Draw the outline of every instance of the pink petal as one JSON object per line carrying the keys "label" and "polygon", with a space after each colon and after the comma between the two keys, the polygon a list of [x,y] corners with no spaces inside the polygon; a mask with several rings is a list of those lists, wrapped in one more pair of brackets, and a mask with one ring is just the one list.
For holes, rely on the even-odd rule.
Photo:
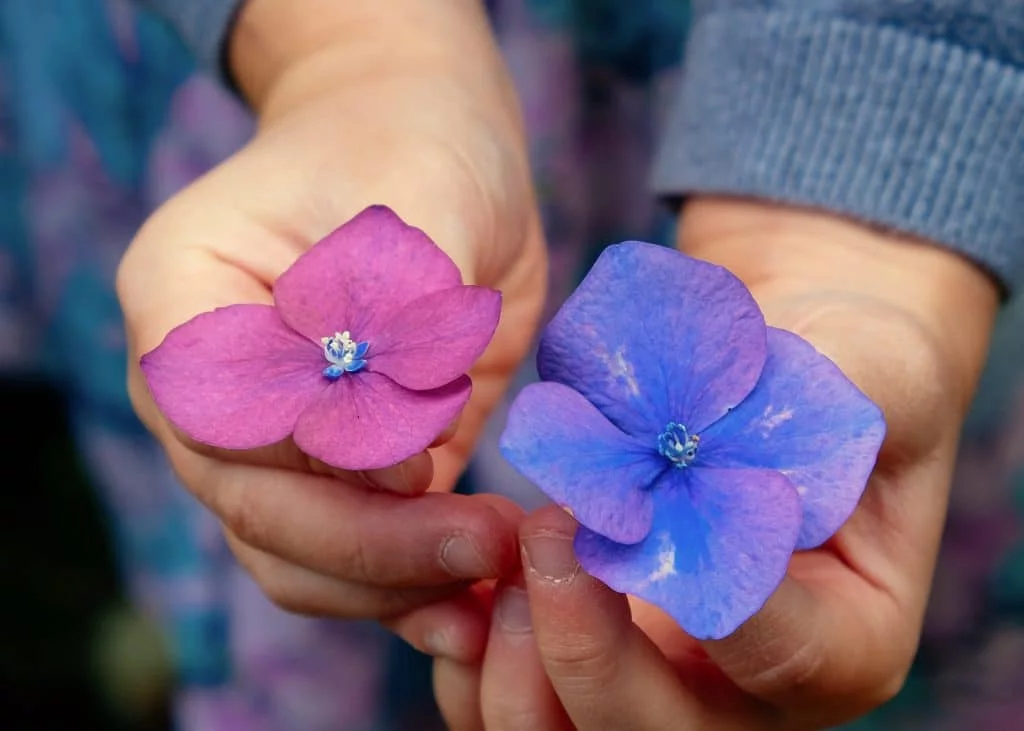
{"label": "pink petal", "polygon": [[141,359],[141,367],[156,404],[172,424],[196,441],[225,449],[247,449],[273,444],[290,435],[300,414],[313,403],[328,384],[321,373],[325,364],[319,347],[286,326],[272,306],[247,304],[230,306],[201,314],[171,331],[160,345]]}
{"label": "pink petal", "polygon": [[295,443],[307,454],[337,468],[352,470],[374,469],[394,465],[425,450],[454,419],[469,399],[471,388],[470,378],[464,376],[440,388],[429,391],[411,391],[395,383],[385,376],[363,370],[339,379],[299,417],[294,434]]}
{"label": "pink petal", "polygon": [[428,293],[461,285],[461,275],[451,259],[419,229],[407,225],[393,212],[385,206],[373,206],[365,210],[312,247],[279,277],[274,287],[274,298],[282,319],[295,330],[314,340],[348,329],[356,340],[364,340],[363,331],[372,318],[385,318],[411,301]]}
{"label": "pink petal", "polygon": [[369,329],[370,346],[367,369],[386,375],[407,389],[424,390],[439,387],[466,373],[487,347],[498,324],[501,307],[501,295],[497,291],[477,286],[460,286],[424,295],[391,314],[390,319],[378,326],[374,324]]}

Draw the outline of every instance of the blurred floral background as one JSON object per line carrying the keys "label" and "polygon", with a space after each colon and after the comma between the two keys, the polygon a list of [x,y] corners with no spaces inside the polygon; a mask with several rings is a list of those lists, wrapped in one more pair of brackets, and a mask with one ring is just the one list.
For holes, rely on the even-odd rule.
{"label": "blurred floral background", "polygon": [[[214,524],[178,485],[132,413],[124,389],[124,341],[112,280],[120,254],[150,210],[246,142],[253,123],[239,102],[213,79],[196,72],[184,48],[165,26],[122,0],[4,0],[0,7],[0,483],[7,498],[0,531],[0,727],[15,729],[166,729],[174,722],[187,729],[439,729],[430,701],[427,661],[371,627],[291,618],[268,604],[230,559]],[[647,169],[663,108],[675,81],[689,10],[684,0],[491,0],[488,5],[522,94],[553,259],[552,308],[573,286],[604,244],[627,238],[669,241],[672,215],[645,191]],[[1021,730],[1024,719],[1024,300],[1003,313],[987,373],[968,424],[946,537],[921,651],[906,689],[893,703],[850,729]],[[466,482],[486,482],[529,504],[538,498],[496,455],[498,416]]]}

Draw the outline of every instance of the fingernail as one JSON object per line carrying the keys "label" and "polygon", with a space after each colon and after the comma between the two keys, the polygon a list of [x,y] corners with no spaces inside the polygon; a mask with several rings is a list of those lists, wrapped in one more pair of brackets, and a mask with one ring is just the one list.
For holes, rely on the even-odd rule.
{"label": "fingernail", "polygon": [[444,630],[436,630],[427,634],[423,639],[424,649],[426,653],[434,657],[440,657],[452,659],[457,659],[453,650],[450,633]]}
{"label": "fingernail", "polygon": [[527,592],[519,587],[509,586],[502,591],[498,598],[495,609],[496,618],[505,631],[512,634],[525,634],[532,631],[532,623]]}
{"label": "fingernail", "polygon": [[579,565],[574,553],[572,540],[569,536],[562,534],[541,533],[522,537],[522,549],[524,565],[540,578],[553,583],[570,582],[576,575],[579,569]]}
{"label": "fingernail", "polygon": [[464,535],[456,534],[448,538],[442,547],[441,556],[441,561],[447,571],[455,577],[464,579],[489,577],[493,575],[493,568],[484,559],[473,540]]}

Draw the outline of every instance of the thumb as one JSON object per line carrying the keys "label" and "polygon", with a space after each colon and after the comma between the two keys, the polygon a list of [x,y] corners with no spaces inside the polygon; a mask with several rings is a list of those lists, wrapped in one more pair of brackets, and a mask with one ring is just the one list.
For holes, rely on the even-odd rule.
{"label": "thumb", "polygon": [[523,549],[524,574],[530,601],[533,630],[542,664],[566,712],[580,731],[597,731],[613,728],[659,731],[666,728],[714,728],[723,731],[762,728],[756,706],[733,697],[727,708],[710,706],[713,699],[683,686],[674,668],[647,636],[632,622],[628,599],[584,572],[576,561],[572,543],[577,523],[562,509],[550,506],[526,518],[520,532]]}

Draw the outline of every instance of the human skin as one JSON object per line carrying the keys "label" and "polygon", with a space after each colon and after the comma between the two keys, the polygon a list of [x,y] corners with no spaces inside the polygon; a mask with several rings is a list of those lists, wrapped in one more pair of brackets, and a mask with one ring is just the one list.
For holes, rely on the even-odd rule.
{"label": "human skin", "polygon": [[570,546],[576,523],[561,510],[547,508],[527,517],[521,526],[524,572],[505,581],[499,591],[485,659],[480,664],[441,659],[435,665],[436,692],[453,731],[494,730],[668,731],[672,729],[794,731],[825,728],[856,717],[890,699],[900,688],[915,654],[944,522],[961,425],[984,362],[998,300],[996,285],[975,266],[944,249],[827,214],[740,200],[698,198],[686,205],[679,234],[680,247],[691,255],[727,266],[749,286],[770,324],[798,332],[836,362],[885,411],[888,436],[859,508],[834,538],[818,549],[794,555],[786,579],[760,612],[726,640],[698,642],[686,636],[663,612],[614,592],[579,569]]}
{"label": "human skin", "polygon": [[[424,617],[455,622],[467,614],[468,635],[451,641],[480,644],[487,625],[476,622],[467,585],[504,574],[517,564],[516,529],[521,511],[500,497],[450,495],[483,423],[530,346],[546,289],[546,255],[531,183],[517,101],[480,4],[472,0],[393,1],[349,0],[345,2],[250,0],[244,7],[229,46],[229,60],[237,84],[258,115],[258,132],[243,149],[172,199],[147,221],[125,254],[118,276],[118,292],[126,318],[130,355],[129,390],[137,412],[162,445],[182,483],[220,519],[232,551],[273,601],[291,611],[331,617],[393,619],[445,597],[463,596]],[[270,303],[272,283],[306,248],[371,204],[387,204],[407,222],[423,229],[459,266],[465,282],[493,287],[503,293],[502,320],[490,347],[470,372],[474,395],[454,426],[439,436],[435,447],[395,467],[359,473],[333,471],[303,456],[291,442],[248,452],[227,452],[194,443],[171,426],[154,405],[138,366],[140,356],[158,345],[169,330],[201,312],[232,303]],[[425,650],[460,652],[440,635],[423,640]]]}

